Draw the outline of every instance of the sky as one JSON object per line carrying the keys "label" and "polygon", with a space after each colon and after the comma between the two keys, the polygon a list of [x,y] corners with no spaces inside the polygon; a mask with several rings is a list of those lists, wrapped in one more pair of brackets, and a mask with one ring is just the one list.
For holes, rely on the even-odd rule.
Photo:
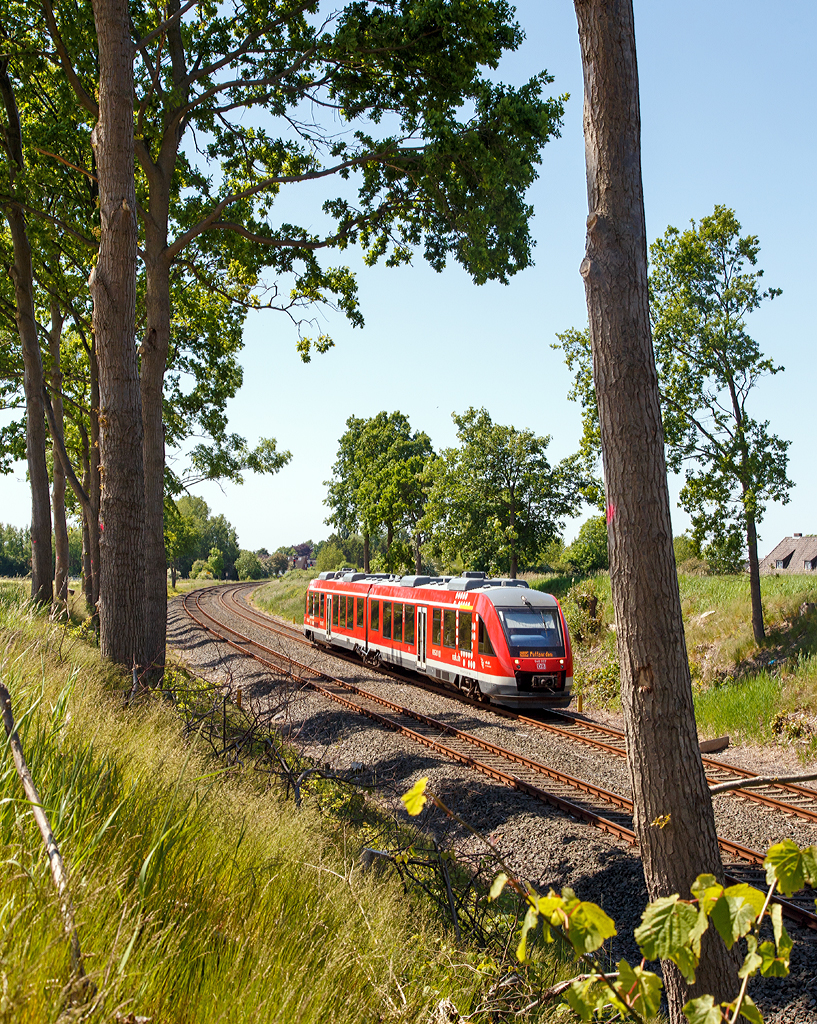
{"label": "sky", "polygon": [[[347,418],[400,410],[429,435],[437,451],[456,442],[451,413],[483,405],[495,421],[551,436],[549,454],[553,463],[577,450],[581,427],[578,406],[565,398],[571,382],[560,352],[551,349],[557,332],[587,324],[584,288],[578,270],[584,250],[587,209],[582,122],[582,73],[573,5],[566,0],[518,0],[517,17],[527,36],[519,51],[506,57],[495,76],[517,87],[545,68],[554,78],[551,95],[569,94],[561,137],[548,142],[528,201],[533,205],[534,265],[503,284],[476,286],[458,265],[436,274],[417,256],[412,267],[366,268],[358,252],[340,254],[356,273],[365,327],[354,329],[341,314],[326,314],[320,328],[334,338],[335,348],[304,365],[296,352],[296,330],[283,314],[265,311],[250,315],[245,328],[244,384],[229,408],[231,429],[253,441],[268,436],[293,453],[291,463],[274,477],[246,476],[243,486],[203,484],[193,490],[236,527],[241,547],[268,549],[327,537],[325,488]],[[775,6],[750,0],[689,0],[674,4],[634,0],[642,116],[642,161],[648,240],[707,215],[719,203],[734,208],[744,232],[759,236],[765,285],[783,288],[783,295],[751,315],[746,326],[765,354],[786,368],[785,372],[759,382],[748,410],[789,441],[789,476],[795,483],[788,505],[770,504],[759,528],[761,555],[792,532],[817,533],[817,486],[814,469],[814,341],[811,209],[817,159],[811,46],[817,34],[817,4],[792,0]],[[0,480],[0,521],[22,526],[30,521],[30,500],[23,463]],[[320,224],[323,195],[316,189],[299,193],[296,210],[278,212],[282,219]],[[689,520],[675,504],[681,480],[670,479],[674,533],[687,529]],[[565,527],[568,542],[591,510],[584,508]]]}

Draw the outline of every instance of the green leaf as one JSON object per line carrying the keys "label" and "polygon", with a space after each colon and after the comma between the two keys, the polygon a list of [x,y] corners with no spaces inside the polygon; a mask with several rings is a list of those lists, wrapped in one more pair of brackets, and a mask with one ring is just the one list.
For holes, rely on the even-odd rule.
{"label": "green leaf", "polygon": [[786,977],[789,973],[789,962],[788,951],[782,956],[777,956],[775,947],[771,942],[767,941],[761,944],[759,950],[761,961],[760,970],[763,977]]}
{"label": "green leaf", "polygon": [[427,801],[425,792],[428,781],[428,777],[423,777],[417,781],[411,789],[401,797],[402,802],[405,804],[408,814],[414,816],[419,815]]}
{"label": "green leaf", "polygon": [[764,961],[763,957],[757,953],[757,939],[753,934],[747,937],[747,946],[748,950],[743,964],[738,972],[738,977],[743,978],[753,975],[758,969],[762,967]]}
{"label": "green leaf", "polygon": [[520,941],[517,948],[516,953],[517,958],[520,962],[524,962],[526,958],[526,950],[527,936],[529,931],[536,926],[538,919],[538,912],[535,907],[529,906],[525,917],[523,923],[520,935]]}
{"label": "green leaf", "polygon": [[694,983],[695,969],[699,960],[690,944],[698,923],[698,911],[675,894],[655,901],[646,908],[642,916],[642,922],[635,931],[635,937],[646,959],[669,959],[675,963],[689,984]]}
{"label": "green leaf", "polygon": [[489,894],[488,899],[492,901],[497,899],[503,890],[508,880],[508,876],[504,872],[500,872],[493,881]]}
{"label": "green leaf", "polygon": [[803,887],[805,879],[805,869],[802,852],[791,839],[786,839],[770,848],[764,861],[768,883],[777,882],[780,892],[785,896],[789,896]]}
{"label": "green leaf", "polygon": [[590,953],[601,947],[606,939],[617,934],[615,923],[603,910],[594,903],[577,901],[567,906],[569,920],[567,932],[569,939],[576,953]]}
{"label": "green leaf", "polygon": [[[748,995],[744,995],[740,1008],[740,1015],[752,1024],[764,1024],[764,1020],[759,1010],[756,1006],[753,1001]],[[735,1003],[730,1004],[730,1009],[734,1012]]]}
{"label": "green leaf", "polygon": [[[750,931],[763,905],[763,898],[759,891],[743,885],[730,887],[716,903],[711,914],[711,918],[728,949],[741,937]],[[761,897],[759,908],[758,901],[752,892]]]}
{"label": "green leaf", "polygon": [[689,1001],[682,1009],[690,1024],[721,1024],[722,1016],[719,1008],[710,994]]}
{"label": "green leaf", "polygon": [[644,970],[639,964],[632,968],[626,960],[621,960],[618,965],[619,978],[614,986],[624,1002],[634,1009],[643,1018],[648,1018],[657,1014],[660,1006],[662,986],[662,979],[653,972]]}
{"label": "green leaf", "polygon": [[817,887],[817,847],[811,846],[802,851],[805,880],[807,884],[813,887]]}

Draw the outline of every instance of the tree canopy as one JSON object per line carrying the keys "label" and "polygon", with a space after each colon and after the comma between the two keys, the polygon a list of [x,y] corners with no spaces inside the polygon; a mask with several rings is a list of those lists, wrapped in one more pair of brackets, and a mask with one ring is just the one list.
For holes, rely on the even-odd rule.
{"label": "tree canopy", "polygon": [[443,451],[436,464],[423,523],[431,532],[431,546],[448,565],[460,559],[473,568],[510,573],[513,578],[526,563],[534,561],[541,545],[560,534],[566,517],[574,514],[582,501],[580,490],[584,480],[573,457],[552,468],[545,454],[551,438],[537,436],[531,431],[494,423],[486,409],[469,408],[464,414],[452,414],[460,446]]}

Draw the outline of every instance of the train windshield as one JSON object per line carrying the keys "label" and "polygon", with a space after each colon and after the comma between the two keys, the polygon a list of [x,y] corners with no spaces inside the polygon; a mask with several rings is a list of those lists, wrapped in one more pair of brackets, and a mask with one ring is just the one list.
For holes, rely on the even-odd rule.
{"label": "train windshield", "polygon": [[561,649],[563,645],[558,613],[555,609],[529,607],[497,609],[510,647],[514,649],[538,648]]}

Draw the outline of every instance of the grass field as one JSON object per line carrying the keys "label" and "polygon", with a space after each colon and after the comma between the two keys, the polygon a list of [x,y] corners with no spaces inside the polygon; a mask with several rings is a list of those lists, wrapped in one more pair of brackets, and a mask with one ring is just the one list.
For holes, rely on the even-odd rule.
{"label": "grass field", "polygon": [[[495,977],[495,966],[478,951],[457,946],[424,905],[406,897],[389,874],[360,875],[356,857],[367,839],[319,812],[307,797],[300,810],[260,782],[258,773],[226,771],[183,738],[176,710],[156,695],[139,708],[124,707],[123,681],[74,630],[51,623],[21,602],[19,584],[0,584],[0,676],[11,692],[24,748],[67,865],[86,968],[96,992],[80,1013],[88,1021],[148,1020],[165,1024],[203,1022],[349,1022],[428,1021],[440,1000],[451,997],[461,1013],[472,1013]],[[0,880],[1,958],[0,1021],[28,1024],[81,1018],[71,1010],[67,946],[42,844],[22,796],[7,747],[0,763],[0,843],[4,867]]]}
{"label": "grass field", "polygon": [[253,602],[263,610],[302,625],[305,609],[305,597],[309,582],[318,576],[317,570],[293,570],[282,577],[263,585],[254,592]]}

